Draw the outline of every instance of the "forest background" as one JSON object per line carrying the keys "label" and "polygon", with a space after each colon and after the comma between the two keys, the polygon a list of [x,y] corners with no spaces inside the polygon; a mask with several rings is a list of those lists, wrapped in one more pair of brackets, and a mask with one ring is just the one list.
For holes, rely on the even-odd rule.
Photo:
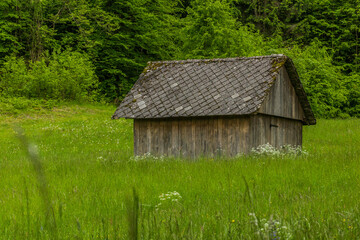
{"label": "forest background", "polygon": [[113,103],[119,103],[137,79],[148,61],[199,58],[217,58],[285,54],[293,59],[313,109],[317,117],[360,117],[360,59],[359,50],[360,0],[172,0],[0,0],[0,113],[13,113],[27,108],[46,107],[50,108],[59,101],[91,101]]}

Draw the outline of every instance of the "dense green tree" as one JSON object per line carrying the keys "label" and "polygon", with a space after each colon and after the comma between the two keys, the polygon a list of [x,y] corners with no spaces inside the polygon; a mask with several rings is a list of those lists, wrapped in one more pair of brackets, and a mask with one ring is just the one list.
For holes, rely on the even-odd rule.
{"label": "dense green tree", "polygon": [[337,65],[343,66],[343,70],[347,73],[354,71],[359,71],[359,46],[360,0],[255,0],[234,0],[236,6],[242,12],[241,19],[242,23],[250,23],[255,24],[260,31],[267,36],[272,37],[279,35],[286,41],[288,45],[300,44],[302,46],[307,46],[316,38],[333,53],[333,63]]}
{"label": "dense green tree", "polygon": [[24,54],[24,49],[26,46],[26,39],[23,34],[25,26],[27,25],[23,19],[28,18],[29,14],[25,11],[22,10],[21,5],[17,1],[13,0],[5,0],[0,2],[0,63],[3,62],[5,56],[16,53],[17,54]]}
{"label": "dense green tree", "polygon": [[183,19],[184,27],[181,32],[183,45],[179,54],[179,58],[209,58],[230,57],[256,55],[261,55],[267,52],[269,44],[265,43],[263,38],[253,29],[247,26],[243,26],[237,19],[237,13],[232,6],[231,1],[209,0],[211,1],[199,0],[194,0],[191,5],[187,10],[188,14],[187,17]]}
{"label": "dense green tree", "polygon": [[[139,74],[149,60],[155,60],[172,59],[178,50],[178,43],[177,28],[178,30],[177,8],[178,2],[174,1],[158,0],[146,0],[110,1],[111,0],[102,2],[101,8],[107,13],[113,24],[110,28],[104,29],[96,34],[96,37],[101,43],[98,48],[96,59],[97,72],[102,84],[102,88],[106,93],[108,97],[113,98],[117,96],[123,96],[127,92],[138,77]],[[110,21],[103,21],[104,25]]]}

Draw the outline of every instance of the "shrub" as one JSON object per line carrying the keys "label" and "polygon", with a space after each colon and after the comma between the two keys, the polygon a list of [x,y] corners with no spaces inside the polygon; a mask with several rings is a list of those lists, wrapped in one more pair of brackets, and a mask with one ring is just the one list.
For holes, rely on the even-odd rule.
{"label": "shrub", "polygon": [[27,64],[23,58],[8,57],[0,71],[0,92],[2,96],[11,97],[22,97],[44,99],[73,100],[91,100],[96,96],[96,92],[98,81],[90,61],[86,56],[77,52],[66,51],[61,53],[54,53],[48,58],[44,58],[40,61]]}

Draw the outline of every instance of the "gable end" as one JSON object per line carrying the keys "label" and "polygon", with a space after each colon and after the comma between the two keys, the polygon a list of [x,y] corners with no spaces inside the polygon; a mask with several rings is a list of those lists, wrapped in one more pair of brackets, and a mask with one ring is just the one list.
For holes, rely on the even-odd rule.
{"label": "gable end", "polygon": [[258,113],[262,113],[264,114],[298,120],[306,122],[305,116],[299,100],[295,90],[290,80],[287,72],[285,67],[281,67],[278,72],[279,73],[267,96],[258,111]]}

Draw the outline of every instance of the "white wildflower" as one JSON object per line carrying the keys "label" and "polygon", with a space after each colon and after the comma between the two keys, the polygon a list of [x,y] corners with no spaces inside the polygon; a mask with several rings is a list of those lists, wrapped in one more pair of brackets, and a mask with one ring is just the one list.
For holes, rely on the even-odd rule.
{"label": "white wildflower", "polygon": [[159,209],[160,206],[166,206],[164,207],[171,205],[171,203],[178,203],[182,197],[181,196],[178,192],[174,191],[173,192],[169,192],[160,194],[158,197],[160,201],[155,207],[157,209]]}
{"label": "white wildflower", "polygon": [[251,153],[256,156],[267,156],[274,157],[289,156],[294,157],[299,155],[303,155],[307,156],[308,152],[302,149],[301,146],[297,146],[285,145],[280,148],[276,148],[270,144],[268,143],[267,143],[252,149]]}

